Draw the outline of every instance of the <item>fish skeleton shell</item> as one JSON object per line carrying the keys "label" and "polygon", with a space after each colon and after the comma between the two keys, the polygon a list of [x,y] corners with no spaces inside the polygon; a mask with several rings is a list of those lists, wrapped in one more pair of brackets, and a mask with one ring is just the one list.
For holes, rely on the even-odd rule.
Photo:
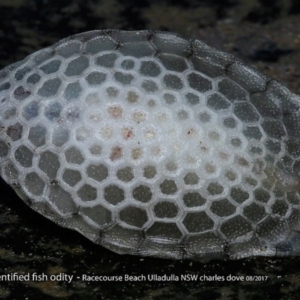
{"label": "fish skeleton shell", "polygon": [[214,259],[235,259],[257,256],[290,256],[300,254],[300,198],[299,194],[300,138],[300,98],[278,82],[262,74],[235,57],[210,47],[198,40],[185,38],[173,33],[147,30],[143,31],[96,30],[72,36],[32,54],[23,60],[0,70],[0,146],[1,176],[30,207],[61,226],[76,230],[89,239],[117,253],[178,259],[193,259],[205,262]]}

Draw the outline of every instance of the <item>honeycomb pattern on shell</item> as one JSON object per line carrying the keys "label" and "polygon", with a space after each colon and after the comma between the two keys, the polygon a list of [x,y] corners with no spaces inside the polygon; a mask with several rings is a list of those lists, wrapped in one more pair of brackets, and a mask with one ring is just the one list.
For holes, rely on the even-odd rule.
{"label": "honeycomb pattern on shell", "polygon": [[102,30],[75,35],[31,55],[23,60],[0,71],[0,147],[1,175],[15,190],[25,202],[38,212],[62,226],[77,230],[92,241],[121,254],[147,255],[178,259],[188,258],[203,261],[226,258],[235,259],[252,256],[280,256],[297,255],[300,251],[300,200],[299,189],[300,143],[299,98],[277,82],[261,74],[233,56],[216,50],[197,40],[186,39],[176,34],[156,31],[134,31]]}

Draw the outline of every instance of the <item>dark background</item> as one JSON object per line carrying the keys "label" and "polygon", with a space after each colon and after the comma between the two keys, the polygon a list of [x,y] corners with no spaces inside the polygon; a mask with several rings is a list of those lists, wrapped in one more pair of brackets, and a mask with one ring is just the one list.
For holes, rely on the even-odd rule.
{"label": "dark background", "polygon": [[[189,37],[198,38],[219,49],[233,54],[255,66],[263,73],[277,79],[286,85],[294,92],[300,94],[300,0],[186,0],[182,1],[134,0],[79,0],[75,1],[59,0],[0,0],[0,69],[25,57],[35,51],[52,44],[69,35],[89,30],[106,28],[127,30],[156,29],[177,32]],[[300,258],[277,259],[269,258],[257,258],[234,261],[215,261],[205,264],[188,261],[177,261],[129,256],[120,256],[92,243],[77,233],[57,226],[31,210],[1,181],[0,190],[0,275],[16,272],[45,274],[49,275],[63,273],[71,275],[107,275],[174,274],[179,276],[183,274],[216,275],[222,276],[233,275],[265,275],[270,277],[266,282],[132,282],[110,283],[101,282],[87,283],[76,279],[70,284],[56,281],[36,282],[0,281],[0,299],[177,299],[288,299],[300,299]]]}

